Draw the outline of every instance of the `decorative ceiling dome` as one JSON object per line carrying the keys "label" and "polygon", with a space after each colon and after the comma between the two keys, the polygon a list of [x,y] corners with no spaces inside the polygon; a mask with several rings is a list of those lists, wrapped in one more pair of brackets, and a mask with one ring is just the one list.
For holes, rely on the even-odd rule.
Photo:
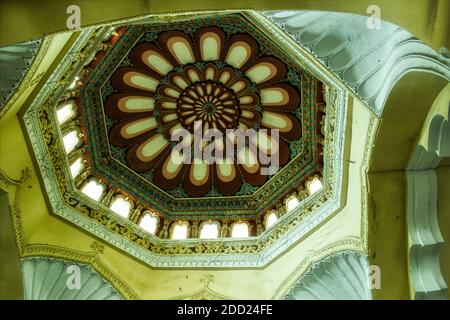
{"label": "decorative ceiling dome", "polygon": [[[71,54],[65,56],[43,90],[28,108],[24,118],[49,197],[55,213],[145,262],[155,266],[264,266],[340,207],[340,198],[346,102],[345,89],[301,52],[287,44],[287,36],[260,14],[252,11],[179,16],[170,21],[144,19],[133,23],[87,29],[69,52],[79,53],[75,62]],[[211,261],[211,254],[219,258]]]}
{"label": "decorative ceiling dome", "polygon": [[[139,173],[153,171],[153,183],[165,190],[172,190],[181,184],[189,196],[201,196],[213,189],[224,195],[234,195],[245,182],[257,186],[262,185],[268,178],[261,169],[268,166],[257,159],[260,152],[278,157],[278,165],[284,165],[289,159],[289,143],[299,138],[301,134],[300,120],[293,113],[300,105],[300,92],[286,80],[287,69],[284,63],[274,56],[261,54],[256,40],[248,34],[240,33],[229,36],[220,28],[210,26],[197,29],[191,38],[188,33],[174,30],[161,32],[153,42],[142,41],[132,49],[129,55],[131,66],[121,67],[112,74],[112,85],[118,90],[106,99],[105,110],[109,117],[118,121],[112,126],[109,138],[114,146],[127,149],[126,164]],[[192,163],[186,164],[181,153],[173,148],[177,131],[183,128],[189,131],[182,141],[194,150],[196,124],[200,133],[207,136],[209,129],[215,139],[202,141],[201,152],[213,148],[224,153],[226,144],[238,145],[238,137],[230,130],[255,130],[254,144],[256,148],[246,148],[210,162],[198,156]],[[282,139],[274,139],[270,131],[275,129]]]}

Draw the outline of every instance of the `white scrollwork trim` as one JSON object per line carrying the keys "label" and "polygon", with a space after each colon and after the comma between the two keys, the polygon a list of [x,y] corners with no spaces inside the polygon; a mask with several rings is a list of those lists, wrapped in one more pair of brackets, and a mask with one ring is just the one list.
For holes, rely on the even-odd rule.
{"label": "white scrollwork trim", "polygon": [[[441,115],[435,115],[430,122],[428,129],[428,144],[427,149],[421,145],[417,145],[410,159],[406,173],[407,183],[407,220],[409,244],[409,274],[412,287],[412,292],[415,299],[445,299],[448,287],[442,275],[440,268],[440,250],[444,241],[440,231],[437,215],[438,196],[438,189],[436,169],[442,157],[450,157],[450,122]],[[447,115],[450,116],[450,105]]]}
{"label": "white scrollwork trim", "polygon": [[308,11],[294,10],[292,11],[268,11],[263,14],[270,19],[284,30],[299,46],[313,55],[327,68],[331,71],[354,93],[379,116],[381,116],[385,102],[391,90],[395,84],[402,76],[411,71],[420,71],[433,73],[450,80],[450,59],[439,54],[405,30],[391,23],[381,21],[380,29],[370,29],[366,27],[367,17],[353,14],[321,11]]}
{"label": "white scrollwork trim", "polygon": [[285,295],[283,299],[296,300],[371,300],[371,294],[369,276],[369,266],[367,256],[363,254],[350,251],[343,251],[327,257],[311,265],[307,272],[302,275],[288,291]]}

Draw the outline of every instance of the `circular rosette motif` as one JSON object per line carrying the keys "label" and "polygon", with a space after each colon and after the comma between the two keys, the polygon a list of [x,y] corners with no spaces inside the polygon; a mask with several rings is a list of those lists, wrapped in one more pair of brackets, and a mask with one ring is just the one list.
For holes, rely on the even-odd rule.
{"label": "circular rosette motif", "polygon": [[[114,72],[110,81],[118,91],[110,95],[105,102],[105,113],[116,121],[110,131],[110,143],[117,147],[126,148],[126,163],[137,172],[153,171],[153,183],[167,191],[181,186],[189,196],[196,197],[205,195],[213,188],[223,195],[234,195],[244,182],[257,186],[264,184],[267,178],[267,168],[272,164],[268,159],[278,158],[278,166],[282,166],[289,161],[289,142],[301,138],[301,123],[293,112],[300,104],[300,94],[286,79],[286,65],[274,56],[261,55],[257,41],[247,34],[236,34],[229,36],[218,27],[205,27],[197,30],[193,36],[181,31],[165,31],[160,33],[155,42],[139,42],[128,55],[133,66],[122,67]],[[246,144],[240,145],[241,135],[248,129],[256,129]],[[201,132],[202,142],[196,145],[196,132]],[[193,150],[189,155],[179,146]],[[190,155],[199,149],[201,157]],[[229,145],[233,146],[234,153],[229,155]],[[213,155],[213,162],[204,155]]]}

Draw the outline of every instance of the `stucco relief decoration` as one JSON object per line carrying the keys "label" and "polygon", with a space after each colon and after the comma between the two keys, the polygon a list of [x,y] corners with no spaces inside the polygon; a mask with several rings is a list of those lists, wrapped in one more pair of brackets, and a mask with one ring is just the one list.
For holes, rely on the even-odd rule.
{"label": "stucco relief decoration", "polygon": [[[205,135],[210,128],[223,136],[201,147],[203,151],[212,143],[216,149],[224,150],[226,145],[238,144],[236,136],[228,132],[239,129],[243,132],[249,129],[258,130],[257,147],[270,155],[276,153],[279,159],[279,165],[285,165],[289,159],[289,142],[299,138],[301,134],[300,120],[293,113],[300,103],[300,94],[296,88],[282,80],[286,78],[287,68],[281,60],[273,56],[261,54],[256,40],[248,34],[238,33],[228,38],[222,29],[210,26],[197,29],[192,37],[185,32],[174,30],[162,32],[154,42],[141,42],[132,49],[129,55],[132,66],[119,68],[112,76],[112,85],[119,90],[106,99],[105,110],[109,117],[122,121],[115,124],[110,133],[110,141],[114,146],[127,148],[126,161],[131,168],[139,172],[144,172],[154,168],[154,183],[164,189],[172,189],[183,182],[184,191],[191,196],[202,196],[213,187],[224,195],[231,195],[237,192],[243,183],[261,186],[267,179],[267,175],[261,172],[262,165],[253,150],[248,148],[235,155],[225,155],[219,163],[209,163],[204,159],[185,165],[180,152],[171,148],[174,134],[183,127],[189,131],[189,136],[183,139],[194,147],[194,125]],[[281,139],[271,137],[271,129],[278,129]],[[237,165],[240,156],[242,164]]]}
{"label": "stucco relief decoration", "polygon": [[[90,29],[82,33],[71,49],[79,57],[75,62],[67,55],[25,114],[24,118],[48,194],[55,213],[147,263],[156,266],[262,266],[287,248],[339,206],[343,121],[346,99],[342,89],[331,85],[331,78],[310,66],[301,65],[302,59],[297,51],[290,51],[270,29],[264,30],[265,17],[251,13],[232,13],[202,16],[180,16],[168,22],[160,20],[118,24]],[[279,157],[278,168],[273,172],[264,171],[271,166],[255,157],[248,140],[242,150],[210,162],[195,157],[197,131],[203,135],[200,146],[202,153],[213,145],[216,151],[229,145],[236,147],[236,138],[228,133],[249,130],[255,131],[256,151]],[[194,155],[192,162],[183,162],[173,135],[178,130],[184,130],[183,140]],[[306,183],[316,176],[320,185],[312,195]],[[202,239],[204,225],[214,229],[215,236]],[[263,221],[267,212],[274,212],[274,223],[264,225]],[[211,129],[223,136],[208,141],[205,136]],[[285,206],[287,197],[296,197],[296,205]],[[238,238],[235,225],[247,227]],[[256,158],[256,163],[248,163],[242,159]],[[212,254],[219,255],[215,261],[206,258]],[[186,227],[174,230],[179,221]]]}

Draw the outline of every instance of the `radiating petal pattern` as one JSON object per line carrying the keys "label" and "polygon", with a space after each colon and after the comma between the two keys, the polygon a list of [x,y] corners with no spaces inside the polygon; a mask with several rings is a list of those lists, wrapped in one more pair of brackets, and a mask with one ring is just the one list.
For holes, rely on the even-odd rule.
{"label": "radiating petal pattern", "polygon": [[150,114],[154,111],[155,103],[155,98],[151,95],[143,95],[135,94],[131,95],[127,93],[121,93],[119,94],[114,94],[108,97],[105,104],[105,110],[108,115],[109,116],[114,119],[119,119],[130,118],[142,115],[146,113]]}
{"label": "radiating petal pattern", "polygon": [[[127,148],[126,163],[137,172],[153,171],[153,183],[165,191],[181,187],[190,197],[201,197],[213,189],[225,196],[232,195],[239,191],[244,182],[260,187],[268,178],[262,172],[263,168],[269,166],[272,158],[277,157],[279,166],[289,162],[290,152],[289,142],[301,137],[301,124],[294,111],[300,107],[301,101],[299,90],[287,81],[287,69],[284,63],[276,57],[260,53],[260,46],[254,38],[244,33],[228,34],[217,26],[199,28],[191,34],[178,30],[162,31],[154,42],[139,42],[130,52],[128,56],[133,65],[120,68],[113,74],[111,82],[118,92],[111,94],[105,101],[105,113],[116,121],[109,133],[111,143],[117,147]],[[269,130],[260,131],[243,145],[237,142],[242,137],[228,130],[247,130],[260,128]],[[203,157],[190,159],[179,149],[174,147],[179,140],[190,153],[199,152]],[[236,150],[231,156],[225,155],[227,143]],[[203,134],[201,143],[196,143],[194,138],[197,133]],[[272,135],[269,131],[277,129],[280,134]]]}
{"label": "radiating petal pattern", "polygon": [[286,75],[286,68],[284,64],[278,59],[274,57],[263,57],[259,59],[246,70],[246,76],[259,85],[263,85],[268,83],[282,80]]}
{"label": "radiating petal pattern", "polygon": [[236,68],[243,68],[247,64],[253,60],[258,55],[259,51],[259,47],[256,41],[251,37],[247,35],[242,35],[238,34],[231,37],[228,43],[227,52],[226,52],[224,61],[230,65]]}

